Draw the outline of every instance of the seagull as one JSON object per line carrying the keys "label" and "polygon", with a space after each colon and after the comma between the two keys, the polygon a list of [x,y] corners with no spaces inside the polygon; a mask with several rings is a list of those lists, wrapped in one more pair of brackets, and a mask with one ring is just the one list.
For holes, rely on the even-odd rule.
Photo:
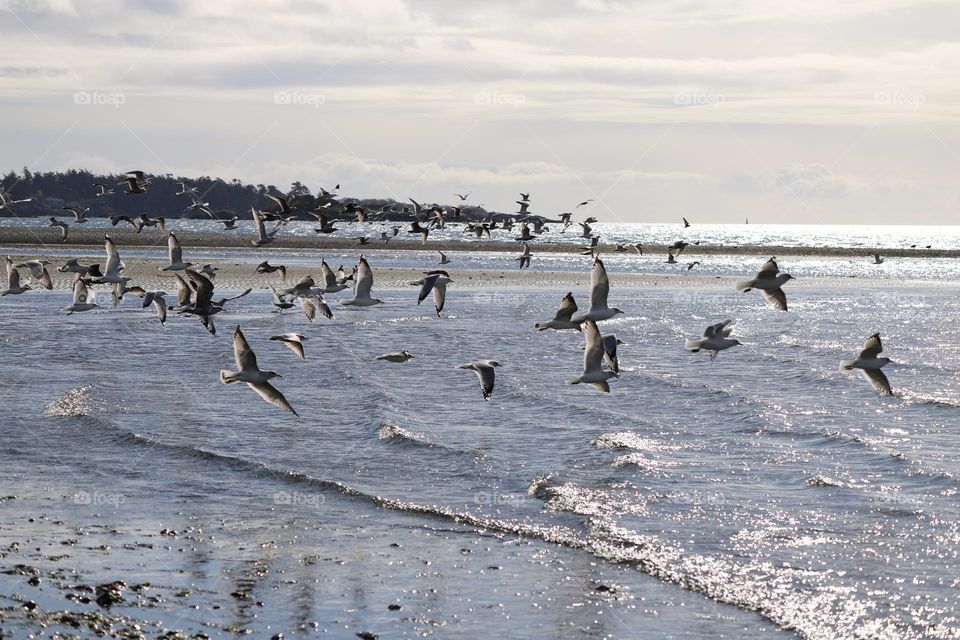
{"label": "seagull", "polygon": [[193,266],[193,262],[183,261],[181,245],[173,232],[167,233],[169,264],[159,270],[164,271],[181,271]]}
{"label": "seagull", "polygon": [[4,190],[0,188],[0,209],[5,209],[9,208],[13,211],[12,205],[32,202],[36,199],[32,197],[23,199],[15,200]]}
{"label": "seagull", "polygon": [[224,225],[224,231],[237,230],[236,222],[238,221],[238,217],[235,216],[231,218],[226,220],[219,220],[217,221]]}
{"label": "seagull", "polygon": [[692,262],[688,262],[686,266],[688,271],[692,270],[695,267],[701,264],[701,262],[699,261],[694,261]]}
{"label": "seagull", "polygon": [[137,231],[139,234],[144,227],[150,227],[159,226],[161,231],[165,231],[165,219],[162,215],[155,218],[150,218],[144,213],[138,214]]}
{"label": "seagull", "polygon": [[[626,344],[614,334],[602,334],[601,339],[604,352],[604,360],[615,373],[619,374],[619,363],[617,354],[617,350],[620,345]],[[586,349],[586,342],[582,342],[577,345],[580,350]]]}
{"label": "seagull", "polygon": [[314,290],[304,295],[297,296],[300,301],[302,310],[309,321],[314,322],[318,310],[326,319],[333,319],[333,315],[331,310],[318,290]]}
{"label": "seagull", "polygon": [[522,246],[523,250],[522,254],[518,258],[514,258],[519,261],[519,269],[529,268],[532,256],[529,245],[525,241]]}
{"label": "seagull", "polygon": [[479,380],[483,397],[485,401],[489,400],[494,387],[495,377],[495,367],[501,366],[496,360],[480,359],[456,366],[460,369],[470,369],[476,372]]}
{"label": "seagull", "polygon": [[117,226],[121,222],[127,223],[135,230],[139,233],[141,229],[129,216],[123,215],[111,215],[109,217],[112,226]]}
{"label": "seagull", "polygon": [[310,212],[310,215],[316,218],[320,222],[320,227],[314,229],[318,233],[328,234],[337,231],[337,228],[331,223],[329,221],[326,214],[321,212]]}
{"label": "seagull", "polygon": [[90,208],[79,209],[78,207],[65,206],[60,208],[63,210],[70,211],[74,215],[76,223],[84,223],[89,222],[85,215],[90,212]]}
{"label": "seagull", "polygon": [[21,294],[31,289],[30,285],[21,285],[19,271],[13,267],[13,263],[11,258],[7,255],[6,260],[6,265],[8,285],[7,290],[0,292],[0,296],[13,295]]}
{"label": "seagull", "polygon": [[45,267],[51,263],[46,260],[28,260],[15,265],[15,268],[27,268],[30,272],[31,276],[47,290],[52,290],[53,286],[49,273]]}
{"label": "seagull", "polygon": [[439,253],[440,259],[439,264],[444,265],[448,264],[451,262],[448,258],[443,252],[438,250],[438,255]]}
{"label": "seagull", "polygon": [[594,320],[589,319],[584,322],[584,331],[586,342],[584,356],[583,372],[578,376],[567,381],[568,384],[589,384],[601,391],[610,393],[610,388],[607,380],[619,376],[615,371],[603,368],[603,362],[605,354],[604,346],[598,326]]}
{"label": "seagull", "polygon": [[273,266],[268,263],[268,261],[264,261],[256,266],[255,274],[265,274],[279,271],[281,275],[281,282],[286,282],[286,277],[287,273],[285,265],[279,265]]}
{"label": "seagull", "polygon": [[280,293],[272,286],[270,286],[273,298],[272,304],[276,307],[277,312],[281,313],[285,310],[291,308],[296,305],[286,299],[286,294]]}
{"label": "seagull", "polygon": [[72,304],[61,310],[69,312],[66,315],[70,315],[75,312],[84,312],[98,307],[98,305],[88,300],[92,299],[89,295],[87,286],[82,277],[78,274],[75,279],[73,293]]}
{"label": "seagull", "polygon": [[552,320],[542,323],[535,324],[535,328],[539,331],[550,329],[562,330],[567,329],[574,329],[582,331],[580,322],[573,322],[571,318],[578,308],[574,298],[572,292],[568,292],[564,297],[558,310]]}
{"label": "seagull", "polygon": [[872,264],[881,264],[884,262],[884,258],[879,255],[881,254],[877,253],[873,253],[871,254],[874,259],[874,263]]}
{"label": "seagull", "polygon": [[469,196],[471,192],[466,193],[468,194],[461,194],[457,193],[451,194],[457,196],[460,200],[461,201],[466,201]]}
{"label": "seagull", "polygon": [[110,237],[106,234],[105,239],[105,247],[107,255],[104,271],[93,283],[124,283],[130,280],[129,278],[120,274],[125,268],[115,245]]}
{"label": "seagull", "polygon": [[371,297],[371,291],[373,283],[373,275],[369,265],[365,257],[361,255],[359,261],[354,290],[354,296],[352,299],[340,301],[344,305],[351,305],[365,307],[383,303],[382,300]]}
{"label": "seagull", "polygon": [[225,384],[232,384],[236,382],[244,382],[266,401],[295,415],[299,415],[280,392],[268,382],[271,378],[282,377],[275,371],[259,369],[255,354],[251,349],[239,326],[235,331],[233,340],[235,361],[239,371],[234,372],[225,370],[220,370],[220,380]]}
{"label": "seagull", "polygon": [[684,228],[687,228],[691,226],[691,225],[685,217],[682,218]]}
{"label": "seagull", "polygon": [[882,350],[882,345],[879,333],[875,333],[867,339],[862,350],[856,359],[841,361],[840,366],[840,371],[849,371],[855,368],[861,369],[863,375],[874,387],[878,391],[884,395],[893,395],[889,381],[881,369],[892,361],[887,357],[878,357]]}
{"label": "seagull", "polygon": [[277,233],[285,223],[282,221],[278,222],[270,232],[266,231],[263,218],[260,212],[255,209],[251,209],[251,213],[257,230],[257,238],[250,243],[254,246],[257,247],[273,242]]}
{"label": "seagull", "polygon": [[375,360],[382,360],[399,363],[406,362],[414,357],[409,351],[403,351],[383,354],[376,357]]}
{"label": "seagull", "polygon": [[640,243],[635,243],[637,244],[630,245],[639,255],[643,255],[643,251],[642,244]]}
{"label": "seagull", "polygon": [[754,279],[736,283],[736,288],[743,292],[747,292],[754,288],[760,289],[771,307],[787,312],[787,303],[785,294],[781,286],[794,277],[789,274],[779,274],[779,268],[773,256],[763,266]]}
{"label": "seagull", "polygon": [[411,282],[412,285],[420,285],[421,287],[418,299],[418,306],[432,291],[437,316],[439,317],[444,307],[446,291],[446,285],[452,281],[446,271],[437,270],[437,271],[426,272],[426,277],[418,281]]}
{"label": "seagull", "polygon": [[710,361],[713,362],[720,351],[736,346],[742,345],[739,341],[729,337],[733,330],[727,327],[733,322],[730,319],[708,326],[705,330],[701,339],[686,339],[684,347],[692,352],[698,352],[705,349],[711,352]]}
{"label": "seagull", "polygon": [[677,262],[674,255],[672,251],[668,251],[668,257],[666,261],[667,264],[676,264]]}
{"label": "seagull", "polygon": [[208,278],[213,279],[216,277],[216,273],[220,269],[211,265],[213,264],[204,264],[200,270],[200,272],[208,277]]}
{"label": "seagull", "polygon": [[142,194],[146,193],[146,188],[147,184],[141,184],[136,177],[130,177],[116,184],[121,185],[127,185],[127,189],[123,193],[130,194]]}
{"label": "seagull", "polygon": [[279,208],[279,213],[285,215],[290,215],[292,211],[288,204],[286,199],[282,197],[269,194],[266,194],[266,197],[276,203]]}
{"label": "seagull", "polygon": [[269,340],[282,342],[298,355],[301,360],[306,359],[302,342],[309,339],[302,335],[295,333],[285,333],[277,335],[271,336],[270,335]]}
{"label": "seagull", "polygon": [[49,218],[50,223],[47,227],[57,227],[60,229],[61,239],[61,243],[64,243],[67,239],[69,227],[67,223],[60,221],[53,217]]}
{"label": "seagull", "polygon": [[591,275],[591,287],[589,308],[586,312],[574,314],[570,319],[575,322],[582,322],[586,320],[599,321],[606,320],[623,313],[619,308],[608,308],[609,280],[601,258],[595,257]]}
{"label": "seagull", "polygon": [[95,183],[92,185],[98,188],[98,192],[96,193],[96,197],[101,197],[115,194],[115,192],[109,185],[102,183]]}
{"label": "seagull", "polygon": [[335,293],[348,288],[344,283],[339,281],[337,277],[327,263],[322,259],[321,266],[321,272],[324,279],[324,284],[323,293]]}
{"label": "seagull", "polygon": [[91,266],[80,265],[78,259],[72,258],[66,262],[63,266],[57,268],[57,271],[61,273],[67,273],[69,272],[82,274],[86,274],[91,270]]}
{"label": "seagull", "polygon": [[167,317],[167,304],[165,298],[166,292],[162,291],[146,291],[139,287],[136,287],[126,290],[132,293],[143,298],[142,308],[147,309],[152,303],[155,307],[156,313],[160,321],[161,325],[165,325]]}

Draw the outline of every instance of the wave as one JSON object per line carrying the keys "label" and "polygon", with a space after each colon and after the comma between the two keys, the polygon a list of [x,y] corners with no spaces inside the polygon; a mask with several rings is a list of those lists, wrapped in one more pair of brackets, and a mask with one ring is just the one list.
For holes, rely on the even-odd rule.
{"label": "wave", "polygon": [[78,417],[104,414],[118,411],[121,407],[111,404],[106,398],[93,394],[93,385],[91,384],[69,390],[48,404],[43,415],[49,417]]}

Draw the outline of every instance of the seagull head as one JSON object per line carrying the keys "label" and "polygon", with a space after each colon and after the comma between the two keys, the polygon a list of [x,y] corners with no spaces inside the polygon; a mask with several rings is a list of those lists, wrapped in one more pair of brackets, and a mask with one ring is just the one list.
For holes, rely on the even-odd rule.
{"label": "seagull head", "polygon": [[794,279],[795,279],[795,277],[788,273],[784,274],[783,273],[783,278],[784,282]]}
{"label": "seagull head", "polygon": [[268,380],[276,377],[279,378],[284,377],[275,371],[269,370],[263,370],[261,373],[265,375]]}

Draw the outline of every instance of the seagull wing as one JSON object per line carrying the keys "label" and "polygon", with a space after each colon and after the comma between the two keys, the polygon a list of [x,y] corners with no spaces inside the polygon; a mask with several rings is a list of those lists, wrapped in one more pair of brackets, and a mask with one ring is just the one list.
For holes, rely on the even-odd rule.
{"label": "seagull wing", "polygon": [[495,370],[493,366],[486,364],[476,364],[472,367],[475,371],[479,380],[484,400],[488,400],[492,394],[495,382]]}
{"label": "seagull wing", "polygon": [[893,395],[893,393],[889,381],[883,372],[878,369],[861,369],[863,376],[872,384],[875,389],[883,394],[889,395]]}
{"label": "seagull wing", "polygon": [[604,354],[604,350],[600,333],[596,322],[592,320],[587,320],[584,324],[585,345],[584,356],[584,372],[599,371],[602,369],[602,362]]}
{"label": "seagull wing", "polygon": [[176,273],[174,275],[176,281],[178,301],[178,306],[185,306],[190,304],[192,291],[190,287],[180,274]]}
{"label": "seagull wing", "polygon": [[267,382],[257,384],[249,383],[247,384],[252,389],[266,401],[284,410],[299,416],[280,391]]}
{"label": "seagull wing", "polygon": [[337,279],[331,268],[329,266],[325,261],[321,261],[321,270],[323,278],[324,278],[325,288],[329,289],[335,287],[337,284]]}
{"label": "seagull wing", "polygon": [[73,305],[84,304],[88,302],[88,290],[86,285],[82,278],[78,275],[75,281],[73,293]]}
{"label": "seagull wing", "polygon": [[233,341],[235,360],[238,367],[241,371],[259,371],[256,357],[253,351],[252,351],[239,326],[235,331]]}
{"label": "seagull wing", "polygon": [[186,272],[190,280],[196,287],[196,307],[205,307],[210,304],[214,290],[214,285],[208,278],[194,271],[188,269]]}
{"label": "seagull wing", "polygon": [[761,290],[769,305],[774,308],[784,311],[787,311],[787,302],[785,294],[781,287],[771,290],[763,289]]}
{"label": "seagull wing", "polygon": [[572,292],[568,292],[563,299],[559,308],[555,315],[554,319],[558,321],[570,321],[572,316],[577,310],[578,308],[574,299]]}
{"label": "seagull wing", "polygon": [[44,288],[48,290],[52,290],[53,288],[52,280],[48,271],[45,267],[42,267],[42,272],[39,280],[41,284]]}
{"label": "seagull wing", "polygon": [[446,292],[446,281],[441,282],[437,282],[433,288],[433,298],[438,318],[444,308]]}
{"label": "seagull wing", "polygon": [[858,357],[864,359],[869,359],[877,357],[882,351],[882,345],[879,333],[876,333],[871,336],[865,341],[864,346]]}
{"label": "seagull wing", "polygon": [[424,278],[418,282],[422,285],[418,297],[418,304],[420,304],[431,292],[434,288],[439,277],[439,273],[434,275],[431,275]]}
{"label": "seagull wing", "polygon": [[774,258],[770,258],[762,267],[757,276],[758,279],[771,279],[777,276],[779,272],[779,268]]}
{"label": "seagull wing", "polygon": [[162,325],[166,323],[165,322],[167,317],[167,308],[165,299],[161,296],[154,296],[153,302],[158,316]]}
{"label": "seagull wing", "polygon": [[179,242],[175,235],[171,232],[168,236],[168,250],[169,260],[171,264],[178,264],[182,262],[182,250]]}
{"label": "seagull wing", "polygon": [[373,283],[373,275],[368,263],[365,258],[361,255],[356,277],[355,290],[355,297],[361,298],[370,297]]}
{"label": "seagull wing", "polygon": [[111,239],[108,236],[105,240],[105,246],[107,257],[105,265],[105,275],[118,275],[122,268],[121,258],[115,245]]}
{"label": "seagull wing", "polygon": [[607,307],[607,303],[609,290],[609,280],[603,263],[599,258],[595,258],[591,276],[590,308],[602,309]]}

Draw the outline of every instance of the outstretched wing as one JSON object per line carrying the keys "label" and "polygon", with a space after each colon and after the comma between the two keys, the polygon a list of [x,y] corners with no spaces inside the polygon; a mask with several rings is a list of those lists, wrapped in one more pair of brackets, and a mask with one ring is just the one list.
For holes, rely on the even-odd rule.
{"label": "outstretched wing", "polygon": [[252,389],[266,401],[284,410],[300,416],[293,408],[280,391],[267,382],[257,384],[248,383],[248,386]]}
{"label": "outstretched wing", "polygon": [[572,292],[568,292],[564,297],[554,319],[558,321],[570,321],[573,314],[577,311],[578,307],[572,294]]}
{"label": "outstretched wing", "polygon": [[609,280],[603,263],[599,258],[595,258],[591,275],[590,308],[602,309],[607,307],[607,302],[609,290]]}
{"label": "outstretched wing", "polygon": [[583,323],[585,340],[584,361],[584,372],[601,370],[604,351],[601,335],[595,321],[588,320]]}
{"label": "outstretched wing", "polygon": [[763,289],[761,290],[769,305],[774,308],[784,311],[787,311],[787,302],[785,294],[781,287],[774,289]]}
{"label": "outstretched wing", "polygon": [[892,389],[888,380],[884,373],[878,369],[861,369],[864,376],[873,386],[876,390],[886,395],[893,395]]}
{"label": "outstretched wing", "polygon": [[860,353],[859,358],[864,359],[871,359],[877,357],[882,351],[882,345],[879,333],[876,333],[866,339],[863,349]]}
{"label": "outstretched wing", "polygon": [[774,258],[770,258],[761,268],[757,275],[757,279],[771,279],[777,276],[779,272],[779,268]]}
{"label": "outstretched wing", "polygon": [[259,370],[255,354],[250,348],[239,326],[235,331],[233,341],[235,360],[238,367],[241,371],[252,370]]}

